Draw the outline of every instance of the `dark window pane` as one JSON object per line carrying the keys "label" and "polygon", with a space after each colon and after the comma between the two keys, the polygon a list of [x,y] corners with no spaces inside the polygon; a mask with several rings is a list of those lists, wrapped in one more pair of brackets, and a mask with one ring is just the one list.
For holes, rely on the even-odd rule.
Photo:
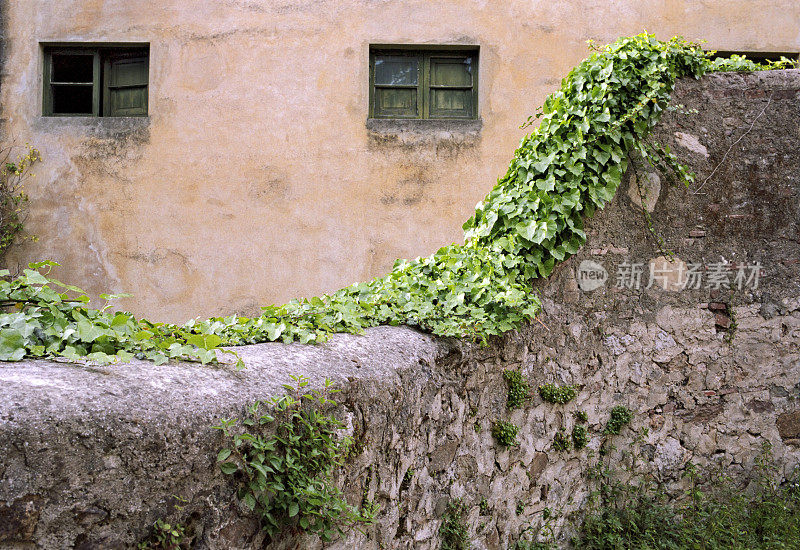
{"label": "dark window pane", "polygon": [[52,54],[52,67],[51,82],[82,82],[89,83],[93,82],[93,55],[67,54]]}
{"label": "dark window pane", "polygon": [[93,114],[92,102],[93,96],[93,89],[92,85],[62,85],[54,84],[52,87],[53,105],[52,114]]}
{"label": "dark window pane", "polygon": [[472,75],[471,58],[464,58],[460,59],[431,59],[431,85],[452,86],[472,86]]}
{"label": "dark window pane", "polygon": [[393,56],[376,56],[374,69],[375,73],[375,84],[380,85],[401,85],[416,86],[418,83],[418,69],[419,63],[417,58],[408,58]]}

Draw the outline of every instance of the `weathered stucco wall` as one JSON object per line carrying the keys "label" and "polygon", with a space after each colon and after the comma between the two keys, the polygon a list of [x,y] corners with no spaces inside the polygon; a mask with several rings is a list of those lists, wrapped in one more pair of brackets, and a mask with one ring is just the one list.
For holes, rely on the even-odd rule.
{"label": "weathered stucco wall", "polygon": [[[636,450],[656,477],[680,489],[680,471],[690,461],[703,467],[721,467],[744,485],[763,443],[770,442],[780,475],[788,476],[800,460],[800,167],[800,71],[713,75],[699,81],[680,81],[672,103],[698,114],[668,113],[655,134],[697,170],[698,182],[691,191],[637,168],[640,180],[647,181],[655,228],[678,257],[669,269],[701,263],[707,267],[699,289],[664,289],[658,280],[648,289],[647,264],[661,255],[637,205],[631,175],[612,203],[587,225],[588,244],[539,287],[545,308],[538,321],[485,347],[423,335],[406,328],[379,327],[359,336],[339,335],[321,346],[269,344],[239,348],[249,368],[244,371],[184,364],[157,366],[141,362],[100,368],[42,361],[0,365],[0,548],[129,548],[145,538],[158,517],[185,524],[194,548],[245,549],[262,547],[258,526],[235,504],[235,486],[215,466],[216,453],[224,444],[220,432],[210,427],[223,417],[238,416],[249,402],[278,394],[291,373],[307,375],[318,385],[328,375],[343,389],[337,414],[349,425],[360,449],[337,478],[353,505],[366,494],[382,507],[377,524],[362,534],[355,531],[329,548],[439,548],[438,530],[447,500],[460,496],[468,506],[470,532],[476,548],[504,549],[546,506],[563,517],[581,506],[587,494],[586,472],[595,459],[611,407],[622,404],[634,411],[633,424],[612,441],[621,450]],[[577,385],[578,399],[564,406],[546,404],[536,395],[523,409],[508,413],[503,369],[520,368],[533,386],[547,382]],[[556,452],[552,436],[561,426],[571,430],[577,409],[587,412],[591,438],[587,451]],[[731,289],[707,288],[714,265],[725,260],[732,266],[760,264],[759,279]],[[489,432],[492,421],[505,418],[520,426],[519,448],[499,448]],[[626,263],[644,265],[641,289],[622,285],[617,273]],[[610,278],[594,290],[586,291],[586,260],[603,266]],[[286,537],[270,548],[317,548],[316,540]],[[490,508],[482,514],[479,503],[485,497]],[[738,267],[729,272],[732,284]]]}
{"label": "weathered stucco wall", "polygon": [[[795,0],[698,2],[685,0],[575,2],[547,1],[476,2],[471,0],[287,1],[76,0],[69,2],[15,0],[2,2],[7,31],[2,87],[3,129],[18,142],[39,146],[45,159],[31,188],[30,232],[41,236],[9,258],[12,266],[47,257],[65,264],[58,276],[86,287],[91,293],[129,291],[136,296],[123,307],[158,320],[182,321],[190,317],[259,311],[257,306],[325,292],[387,272],[396,258],[427,255],[443,244],[461,240],[461,225],[505,168],[524,130],[517,129],[574,64],[587,55],[586,39],[605,42],[646,29],[663,38],[679,34],[724,50],[800,51],[800,6]],[[454,131],[434,128],[385,134],[367,128],[369,43],[480,44],[479,128]],[[41,118],[41,56],[40,41],[143,41],[150,43],[149,119]]]}

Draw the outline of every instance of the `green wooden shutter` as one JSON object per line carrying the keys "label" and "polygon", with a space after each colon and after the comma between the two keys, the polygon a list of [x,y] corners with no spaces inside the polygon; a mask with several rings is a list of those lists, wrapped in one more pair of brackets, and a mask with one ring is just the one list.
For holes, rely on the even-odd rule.
{"label": "green wooden shutter", "polygon": [[388,55],[374,54],[372,68],[373,92],[373,116],[377,118],[420,118],[420,113],[421,79],[420,70],[421,60],[420,56],[406,55]]}
{"label": "green wooden shutter", "polygon": [[474,85],[472,56],[450,56],[444,57],[431,56],[429,65],[430,70],[428,98],[430,103],[428,109],[430,118],[472,118],[474,111]]}
{"label": "green wooden shutter", "polygon": [[105,65],[104,116],[146,116],[148,111],[148,56],[108,56]]}

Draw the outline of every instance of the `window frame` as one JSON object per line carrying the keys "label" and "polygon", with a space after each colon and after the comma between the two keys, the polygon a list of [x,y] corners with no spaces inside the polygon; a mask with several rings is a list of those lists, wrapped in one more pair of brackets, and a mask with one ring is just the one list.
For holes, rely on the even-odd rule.
{"label": "window frame", "polygon": [[[368,118],[384,120],[475,120],[479,118],[478,107],[479,71],[479,45],[390,45],[376,44],[369,47],[369,99]],[[376,88],[412,88],[413,86],[395,86],[375,84],[375,60],[377,56],[407,57],[419,59],[416,114],[415,116],[401,116],[379,113],[376,104]],[[431,85],[431,60],[446,59],[460,59],[470,56],[472,86],[462,86]],[[471,89],[469,96],[469,113],[465,116],[438,116],[432,112],[432,97],[434,89]]]}
{"label": "window frame", "polygon": [[[149,117],[150,66],[150,43],[40,43],[43,55],[42,78],[42,117],[123,118]],[[92,113],[54,113],[54,102],[53,85],[88,85],[88,83],[52,82],[52,59],[54,55],[84,55],[93,57],[92,69],[93,73],[92,84]],[[110,85],[110,64],[113,57],[141,57],[145,58],[147,76],[144,111],[142,114],[129,114],[117,116],[111,114]]]}

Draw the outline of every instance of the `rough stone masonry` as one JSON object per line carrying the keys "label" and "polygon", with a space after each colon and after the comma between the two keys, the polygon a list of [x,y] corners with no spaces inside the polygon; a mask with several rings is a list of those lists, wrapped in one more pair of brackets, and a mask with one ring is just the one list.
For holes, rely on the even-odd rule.
{"label": "rough stone masonry", "polygon": [[[337,411],[362,449],[337,477],[352,505],[365,493],[382,507],[375,525],[327,545],[331,548],[439,548],[438,528],[448,501],[460,496],[468,507],[468,523],[475,548],[506,548],[526,526],[539,523],[545,506],[556,512],[555,529],[565,538],[570,531],[569,512],[580,509],[589,489],[585,471],[594,463],[611,407],[624,404],[634,412],[633,423],[612,440],[618,451],[636,451],[643,466],[677,492],[684,466],[691,462],[703,468],[723,468],[745,487],[755,459],[767,441],[781,477],[790,476],[800,457],[800,73],[796,71],[726,74],[681,81],[654,137],[695,169],[698,181],[688,190],[638,160],[612,204],[587,224],[588,244],[535,289],[543,297],[544,311],[535,323],[485,346],[428,336],[404,327],[380,327],[358,335],[338,335],[320,346],[265,344],[240,348],[248,369],[238,373],[226,366],[128,364],[104,367],[37,361],[0,365],[0,548],[131,548],[147,537],[156,518],[184,524],[192,547],[206,549],[261,548],[264,535],[237,501],[232,480],[220,473],[214,459],[224,440],[211,426],[221,418],[240,415],[247,404],[279,393],[291,374],[305,374],[317,385],[330,376],[342,387]],[[577,399],[565,405],[551,405],[535,395],[524,408],[508,412],[503,370],[520,368],[533,387],[546,382],[577,385]],[[559,428],[572,429],[575,411],[586,411],[591,441],[584,451],[554,451],[553,438]],[[500,448],[489,433],[495,419],[509,420],[520,426],[519,447]],[[317,540],[287,535],[270,548],[321,548]],[[643,206],[663,244],[650,233]]]}

